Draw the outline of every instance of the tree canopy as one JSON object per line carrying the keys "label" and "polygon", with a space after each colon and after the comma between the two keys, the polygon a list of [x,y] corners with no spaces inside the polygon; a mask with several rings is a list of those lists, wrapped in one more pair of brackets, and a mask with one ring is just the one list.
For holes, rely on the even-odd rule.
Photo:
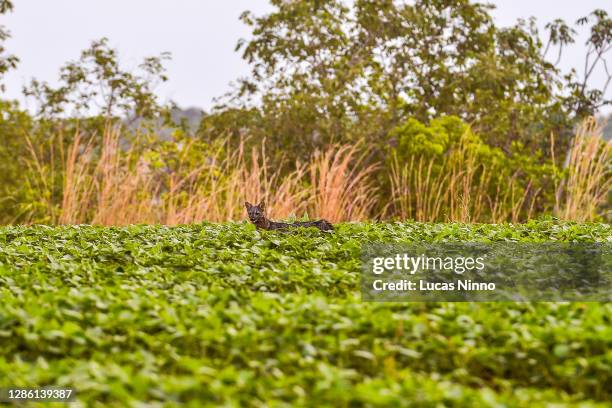
{"label": "tree canopy", "polygon": [[546,26],[549,40],[544,44],[533,20],[520,20],[513,27],[501,28],[495,25],[490,13],[492,6],[463,0],[442,0],[409,2],[388,0],[359,0],[350,3],[338,0],[298,1],[273,0],[274,11],[260,17],[246,11],[240,18],[252,28],[252,38],[237,43],[237,48],[252,67],[251,77],[243,79],[233,101],[244,107],[258,103],[265,116],[264,133],[274,135],[283,144],[292,144],[301,148],[313,148],[324,143],[365,136],[379,140],[410,117],[425,122],[442,115],[458,115],[494,144],[505,148],[515,141],[537,144],[552,131],[558,134],[567,133],[572,124],[610,102],[605,100],[603,88],[590,88],[589,75],[595,65],[605,63],[603,56],[610,48],[611,21],[606,12],[600,9],[577,21],[577,25],[591,24],[591,34],[588,41],[587,72],[581,77],[575,71],[563,76],[555,63],[547,60],[547,53],[556,47],[561,56],[563,47],[574,40],[575,30],[558,20]]}

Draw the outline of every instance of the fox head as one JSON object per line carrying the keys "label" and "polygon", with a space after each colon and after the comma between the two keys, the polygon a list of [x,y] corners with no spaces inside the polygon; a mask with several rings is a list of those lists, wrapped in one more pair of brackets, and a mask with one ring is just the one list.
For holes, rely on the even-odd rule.
{"label": "fox head", "polygon": [[245,206],[247,210],[248,216],[250,221],[255,224],[266,218],[264,213],[265,209],[265,205],[263,201],[258,204],[259,205],[254,205],[248,202],[245,202]]}

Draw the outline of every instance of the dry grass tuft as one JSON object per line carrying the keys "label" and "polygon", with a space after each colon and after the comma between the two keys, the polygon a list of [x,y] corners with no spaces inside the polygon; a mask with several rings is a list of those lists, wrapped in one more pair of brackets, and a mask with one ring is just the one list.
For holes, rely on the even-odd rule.
{"label": "dry grass tuft", "polygon": [[[530,191],[531,183],[521,194],[516,181],[516,174],[509,180],[505,180],[500,177],[494,177],[493,172],[483,164],[479,163],[476,151],[469,148],[467,131],[463,136],[456,150],[451,151],[439,158],[411,157],[407,163],[399,163],[398,158],[394,157],[391,167],[390,177],[391,191],[391,205],[395,212],[394,215],[404,219],[412,219],[423,222],[480,222],[487,221],[498,222],[507,221],[518,222],[523,208],[529,202],[529,215],[538,193]],[[496,188],[495,198],[490,196],[489,191]]]}
{"label": "dry grass tuft", "polygon": [[368,218],[377,201],[377,190],[370,178],[376,168],[375,164],[361,168],[364,157],[363,153],[359,155],[359,146],[331,146],[324,152],[317,151],[309,166],[311,185],[310,194],[313,212],[318,217],[322,217],[331,222],[354,221],[364,220]]}
{"label": "dry grass tuft", "polygon": [[[168,224],[187,223],[204,221],[219,222],[244,219],[244,201],[259,202],[266,201],[269,217],[284,218],[306,210],[305,192],[300,183],[305,173],[302,165],[297,170],[283,177],[279,171],[272,171],[269,166],[263,142],[260,149],[253,148],[248,161],[245,156],[244,142],[242,141],[234,149],[227,145],[208,159],[210,164],[198,169],[189,176],[189,182],[171,180],[171,189],[164,197],[164,223]],[[223,151],[231,152],[223,157]]]}
{"label": "dry grass tuft", "polygon": [[140,159],[132,169],[131,165],[133,152],[129,149],[124,156],[119,148],[120,134],[118,128],[110,128],[105,131],[100,159],[93,172],[94,188],[93,216],[91,220],[92,224],[109,225],[123,225],[137,223],[156,223],[156,210],[152,203],[152,199],[156,194],[160,187],[151,176],[148,165]]}
{"label": "dry grass tuft", "polygon": [[569,153],[566,163],[567,175],[557,189],[555,211],[556,215],[561,219],[572,220],[581,222],[595,220],[598,207],[603,204],[609,196],[612,185],[612,175],[610,157],[610,153],[612,149],[612,142],[605,142],[602,138],[602,126],[597,123],[596,119],[591,117],[584,121],[579,127],[570,147]]}

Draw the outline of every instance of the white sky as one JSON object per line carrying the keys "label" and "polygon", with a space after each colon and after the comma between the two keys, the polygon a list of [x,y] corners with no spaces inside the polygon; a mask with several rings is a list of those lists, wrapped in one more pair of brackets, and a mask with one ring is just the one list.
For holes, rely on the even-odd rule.
{"label": "white sky", "polygon": [[[233,49],[239,38],[248,38],[250,30],[237,19],[241,12],[248,9],[259,15],[272,9],[265,0],[228,0],[216,1],[194,0],[16,0],[14,13],[0,17],[0,23],[11,31],[12,37],[6,44],[7,50],[21,59],[18,69],[6,75],[7,97],[22,100],[21,87],[33,78],[54,83],[59,69],[66,61],[78,58],[80,51],[88,47],[92,40],[108,36],[110,45],[118,49],[122,64],[128,67],[136,67],[143,57],[169,51],[172,55],[172,61],[167,62],[169,82],[159,87],[156,92],[166,101],[173,100],[183,107],[200,107],[208,110],[213,104],[213,99],[230,90],[230,82],[249,73],[249,67]],[[498,8],[492,13],[500,26],[513,24],[517,18],[537,17],[540,27],[558,17],[571,22],[597,8],[603,8],[612,14],[612,2],[608,0],[498,0],[493,2]],[[578,67],[583,63],[584,37],[564,55],[565,69],[574,64]],[[599,84],[603,82],[603,73],[598,73]],[[612,84],[608,90],[608,98],[612,93]]]}

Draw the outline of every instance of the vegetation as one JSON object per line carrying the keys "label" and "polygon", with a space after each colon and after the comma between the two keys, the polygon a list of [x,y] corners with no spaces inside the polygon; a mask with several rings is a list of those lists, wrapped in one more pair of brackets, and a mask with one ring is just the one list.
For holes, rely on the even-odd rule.
{"label": "vegetation", "polygon": [[[612,234],[612,141],[601,138],[604,123],[593,118],[601,107],[610,104],[605,92],[611,80],[605,56],[612,48],[612,18],[599,9],[571,25],[556,19],[538,33],[534,19],[505,28],[495,26],[489,6],[466,0],[272,1],[273,11],[265,16],[241,15],[253,34],[236,46],[253,71],[210,112],[181,121],[179,108],[160,104],[154,84],[165,81],[166,53],[144,59],[136,71],[126,70],[105,38],[97,41],[61,69],[55,86],[33,79],[23,93],[36,102],[37,111],[27,112],[14,101],[0,100],[0,224],[25,224],[0,228],[0,386],[72,386],[85,406],[156,406],[167,405],[288,406],[609,406],[612,365],[612,306],[608,303],[373,303],[359,301],[360,245],[370,242],[511,241],[609,241]],[[271,219],[326,219],[336,224],[333,235],[307,228],[289,233],[257,230],[245,220],[244,201],[265,202]],[[584,72],[561,72],[558,63],[580,29],[588,31]],[[0,79],[19,62],[4,46],[10,32],[0,26]],[[605,84],[594,84],[592,74],[598,67],[608,73]],[[0,0],[0,14],[12,11],[13,1]]]}
{"label": "vegetation", "polygon": [[359,302],[359,247],[366,242],[517,241],[601,241],[609,239],[612,230],[609,224],[583,224],[533,221],[523,225],[488,225],[400,223],[339,225],[335,234],[322,234],[314,228],[288,234],[257,230],[249,223],[205,224],[176,227],[153,226],[105,227],[75,226],[2,227],[0,233],[0,386],[62,385],[75,387],[78,399],[90,406],[122,406],[159,403],[258,406],[262,405],[451,406],[488,406],[545,407],[554,403],[585,406],[608,406],[612,378],[610,304],[554,303],[377,303]]}
{"label": "vegetation", "polygon": [[[279,138],[278,143],[288,149],[297,145],[305,153],[332,141],[349,142],[366,136],[384,146],[391,130],[411,119],[424,123],[441,116],[455,115],[467,122],[489,143],[507,149],[516,141],[528,144],[532,149],[541,148],[551,131],[567,139],[572,123],[594,113],[597,108],[611,102],[605,99],[606,84],[590,90],[589,78],[597,64],[603,65],[612,40],[612,22],[604,10],[598,10],[577,21],[577,25],[590,25],[586,68],[581,77],[575,72],[564,75],[547,58],[547,53],[558,50],[560,56],[564,46],[574,41],[575,30],[559,19],[547,25],[547,37],[537,32],[534,21],[521,21],[509,28],[496,27],[489,12],[490,6],[464,0],[419,1],[363,0],[350,3],[334,0],[312,2],[275,0],[273,13],[259,17],[245,13],[242,20],[253,28],[253,37],[237,45],[253,67],[252,78],[244,80],[236,99],[244,102],[243,96],[257,95],[262,101],[258,123],[253,132]],[[239,106],[250,106],[247,100]]]}
{"label": "vegetation", "polygon": [[215,146],[184,138],[181,142],[138,141],[121,149],[122,134],[118,127],[106,127],[101,144],[97,147],[77,133],[67,147],[60,137],[41,145],[28,144],[27,181],[20,187],[33,199],[19,209],[25,220],[65,224],[88,223],[107,225],[122,225],[134,223],[159,223],[171,225],[194,222],[238,220],[246,218],[242,202],[254,198],[267,202],[271,218],[303,217],[311,214],[334,222],[364,220],[376,217],[439,221],[484,222],[524,221],[540,214],[552,213],[563,219],[586,221],[602,218],[612,182],[609,165],[612,142],[604,143],[600,136],[600,128],[592,119],[581,126],[573,142],[572,156],[564,169],[557,164],[554,154],[546,160],[519,154],[505,155],[501,150],[487,145],[455,116],[432,121],[430,128],[414,120],[393,133],[398,140],[398,148],[391,148],[386,163],[362,165],[367,158],[361,145],[331,145],[323,152],[317,151],[307,163],[297,164],[295,170],[288,173],[277,167],[269,156],[265,142],[247,152],[247,141],[218,140]]}
{"label": "vegetation", "polygon": [[[203,115],[198,126],[177,118],[177,107],[161,105],[153,90],[156,84],[167,80],[164,67],[168,54],[145,58],[135,72],[118,64],[119,54],[103,39],[93,42],[77,59],[62,66],[56,87],[34,79],[23,92],[37,104],[36,113],[26,112],[15,102],[0,100],[0,223],[90,223],[108,225],[144,222],[170,224],[241,219],[243,200],[273,202],[273,217],[324,217],[334,221],[378,219],[412,219],[420,221],[517,222],[550,215],[569,220],[610,220],[610,142],[601,139],[603,124],[588,119],[610,101],[606,97],[607,84],[592,84],[594,69],[607,69],[606,57],[612,46],[612,19],[600,9],[570,25],[557,19],[546,26],[545,34],[537,32],[534,21],[520,21],[509,29],[495,26],[488,6],[464,0],[415,1],[272,1],[274,11],[261,17],[244,12],[242,20],[252,28],[252,36],[236,45],[253,70],[213,111]],[[584,72],[563,73],[556,67],[566,46],[580,29],[589,31]],[[19,61],[1,47],[9,32],[0,29],[0,76]],[[12,11],[12,1],[0,0],[0,13]]]}

